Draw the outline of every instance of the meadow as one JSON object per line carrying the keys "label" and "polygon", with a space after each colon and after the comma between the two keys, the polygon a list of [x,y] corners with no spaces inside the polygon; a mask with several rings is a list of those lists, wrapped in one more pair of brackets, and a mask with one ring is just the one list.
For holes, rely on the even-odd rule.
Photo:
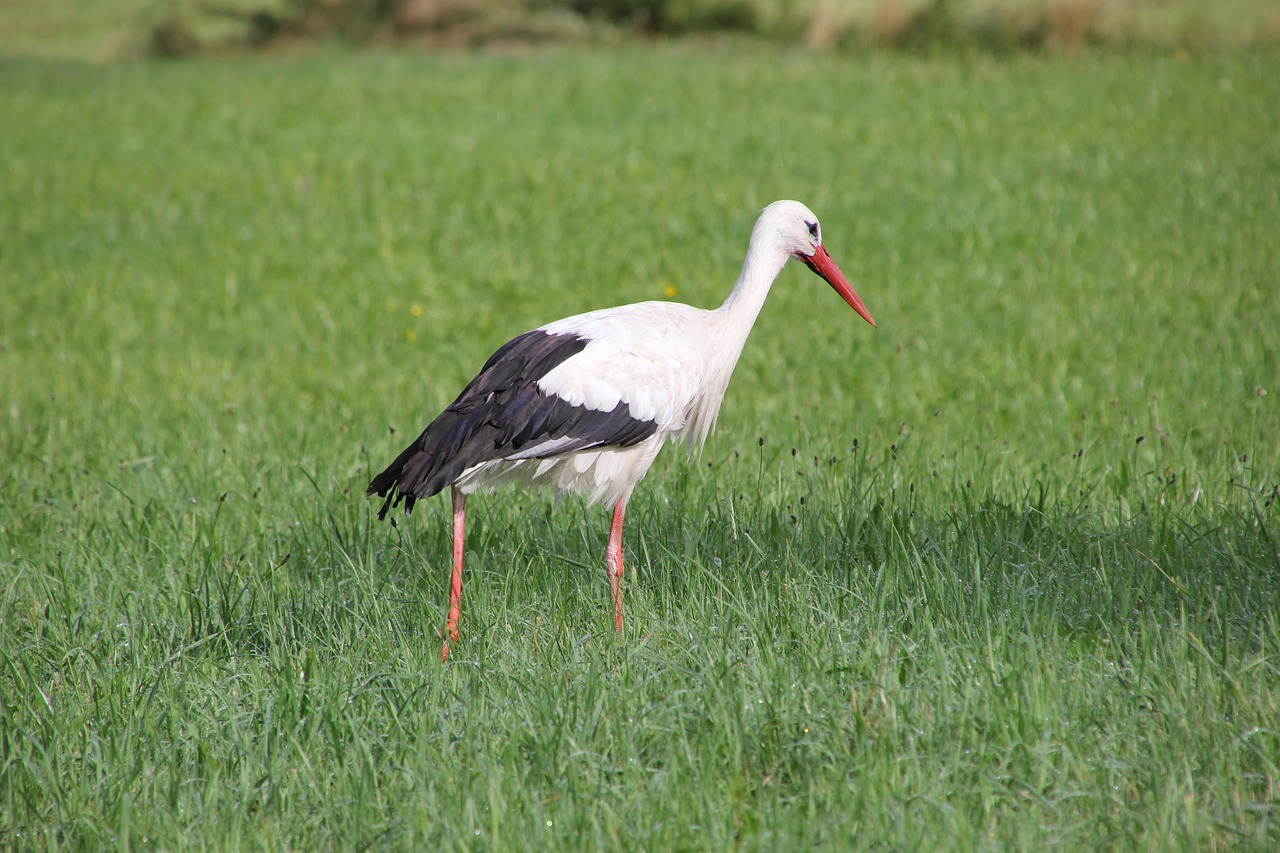
{"label": "meadow", "polygon": [[[1273,850],[1280,842],[1280,104],[1280,56],[1268,51],[1101,51],[1052,56],[841,56],[732,42],[430,54],[322,49],[281,57],[106,64],[31,60],[0,63],[0,846],[22,849],[1006,849]],[[783,272],[747,345],[714,433],[700,457],[668,449],[635,494],[628,517],[627,630],[615,636],[602,560],[608,512],[537,493],[506,492],[472,499],[461,641],[439,662],[448,572],[448,499],[430,500],[396,526],[377,522],[365,484],[508,337],[569,313],[649,298],[717,305],[735,278],[758,209],[791,196],[822,216],[825,242],[879,322],[872,330],[802,267]]]}

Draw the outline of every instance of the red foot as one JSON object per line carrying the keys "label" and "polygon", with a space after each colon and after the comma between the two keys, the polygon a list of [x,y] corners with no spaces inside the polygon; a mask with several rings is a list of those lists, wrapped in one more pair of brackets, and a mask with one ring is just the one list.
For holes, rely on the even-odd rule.
{"label": "red foot", "polygon": [[447,637],[442,642],[441,662],[445,662],[448,657],[450,649],[450,641],[457,643],[460,635],[456,625],[449,625],[446,630],[440,632],[441,636]]}

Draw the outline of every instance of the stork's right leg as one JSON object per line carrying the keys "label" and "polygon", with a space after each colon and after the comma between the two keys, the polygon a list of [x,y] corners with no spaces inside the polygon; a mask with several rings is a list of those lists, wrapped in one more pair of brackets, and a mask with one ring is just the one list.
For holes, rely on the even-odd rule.
{"label": "stork's right leg", "polygon": [[458,641],[459,635],[457,625],[460,614],[460,602],[462,578],[465,531],[465,510],[466,496],[455,485],[451,492],[453,515],[453,538],[452,542],[453,562],[450,586],[450,606],[448,614],[446,629],[447,636],[443,644],[441,659],[445,662],[449,653],[449,640]]}
{"label": "stork's right leg", "polygon": [[615,502],[606,552],[606,569],[610,581],[612,598],[615,611],[615,626],[617,631],[623,631],[622,589],[621,584],[624,569],[622,547],[623,522],[628,495]]}

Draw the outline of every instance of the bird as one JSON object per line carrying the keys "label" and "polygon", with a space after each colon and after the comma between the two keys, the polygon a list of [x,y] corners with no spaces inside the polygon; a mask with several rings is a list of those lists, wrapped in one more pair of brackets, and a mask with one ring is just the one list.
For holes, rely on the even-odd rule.
{"label": "bird", "polygon": [[365,496],[385,498],[377,518],[402,505],[407,516],[418,501],[450,488],[453,522],[449,605],[441,657],[444,662],[459,639],[467,495],[501,485],[546,486],[613,506],[605,557],[617,632],[623,631],[623,522],[631,494],[667,441],[683,441],[691,454],[699,451],[714,426],[733,371],[773,283],[789,260],[798,260],[827,282],[857,314],[874,327],[876,322],[825,247],[818,217],[800,201],[782,200],[764,207],[753,227],[742,269],[729,295],[718,308],[708,310],[674,302],[649,301],[588,312],[552,322],[518,336],[498,348],[462,392],[369,485]]}

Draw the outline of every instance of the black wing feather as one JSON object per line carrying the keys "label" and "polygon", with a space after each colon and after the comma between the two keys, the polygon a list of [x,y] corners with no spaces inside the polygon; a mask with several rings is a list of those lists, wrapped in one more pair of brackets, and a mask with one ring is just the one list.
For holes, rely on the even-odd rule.
{"label": "black wing feather", "polygon": [[573,439],[557,449],[554,455],[598,447],[631,447],[656,433],[656,421],[634,419],[624,401],[607,413],[573,405],[540,389],[536,382],[564,361],[582,351],[589,341],[578,336],[534,331],[515,338],[497,350],[459,396],[394,461],[371,481],[366,494],[386,497],[378,518],[403,501],[406,513],[410,512],[417,499],[429,497],[455,482],[462,473],[476,465],[503,459],[534,443],[549,439]]}

